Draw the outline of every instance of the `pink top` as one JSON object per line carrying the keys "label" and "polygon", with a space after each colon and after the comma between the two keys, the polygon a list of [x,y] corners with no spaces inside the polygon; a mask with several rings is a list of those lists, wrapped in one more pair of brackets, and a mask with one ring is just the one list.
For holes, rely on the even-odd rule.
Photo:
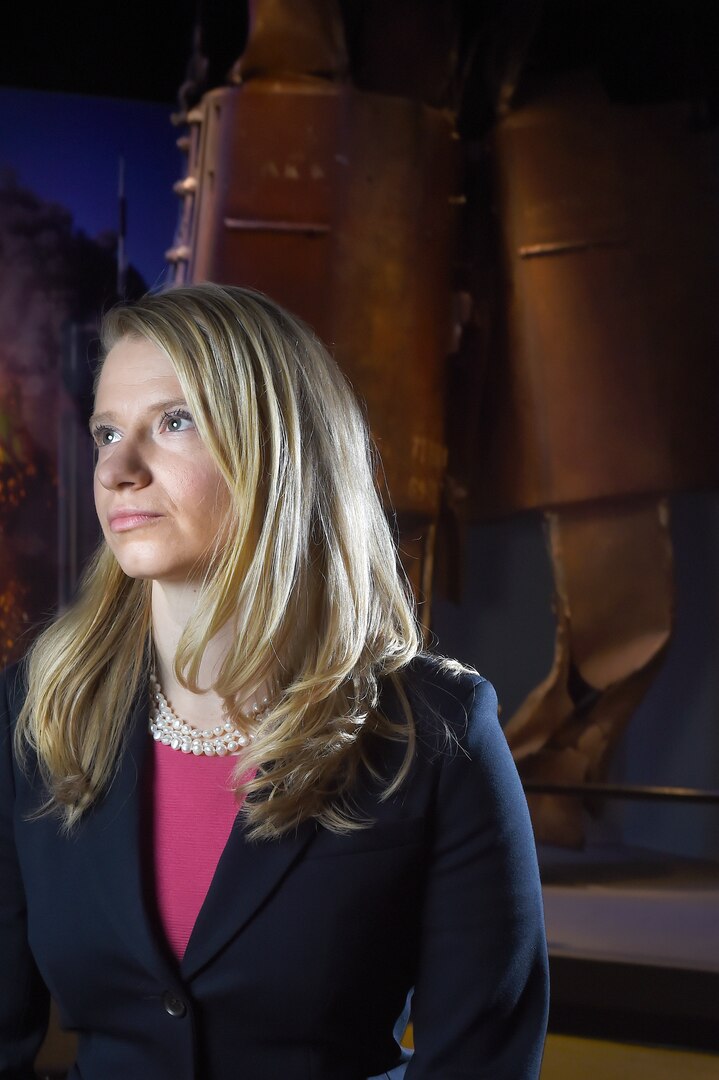
{"label": "pink top", "polygon": [[207,893],[240,806],[230,786],[230,778],[238,759],[232,756],[208,757],[181,753],[159,742],[154,742],[154,769],[152,799],[153,859],[156,900],[161,924],[171,947],[178,960],[183,957],[192,930]]}

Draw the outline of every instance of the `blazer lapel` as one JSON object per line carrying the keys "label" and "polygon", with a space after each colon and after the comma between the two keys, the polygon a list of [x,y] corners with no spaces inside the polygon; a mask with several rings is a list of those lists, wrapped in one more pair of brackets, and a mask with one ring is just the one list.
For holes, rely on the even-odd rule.
{"label": "blazer lapel", "polygon": [[311,820],[303,822],[295,832],[273,841],[249,842],[238,817],[220,859],[206,898],[192,931],[180,968],[182,978],[189,979],[214,958],[230,939],[240,933],[302,856],[317,833],[316,823]]}
{"label": "blazer lapel", "polygon": [[105,797],[90,813],[82,825],[82,844],[89,866],[88,877],[96,891],[99,902],[112,920],[116,930],[128,948],[142,963],[145,968],[155,971],[166,980],[173,980],[172,965],[156,934],[146,906],[141,844],[142,831],[151,829],[151,822],[143,820],[142,771],[149,738],[147,726],[147,688],[143,687],[136,700],[131,716],[127,741],[117,772]]}
{"label": "blazer lapel", "polygon": [[[141,844],[142,830],[150,830],[151,822],[143,820],[142,772],[150,739],[147,728],[147,687],[143,687],[133,707],[127,741],[116,775],[107,794],[82,823],[82,847],[89,867],[88,876],[100,902],[129,950],[148,968],[170,982],[178,976],[166,947],[155,930],[146,904]],[[188,980],[215,957],[231,938],[241,931],[299,859],[318,831],[313,821],[304,822],[296,832],[274,841],[248,842],[238,816],[222,854],[180,965],[180,977]]]}

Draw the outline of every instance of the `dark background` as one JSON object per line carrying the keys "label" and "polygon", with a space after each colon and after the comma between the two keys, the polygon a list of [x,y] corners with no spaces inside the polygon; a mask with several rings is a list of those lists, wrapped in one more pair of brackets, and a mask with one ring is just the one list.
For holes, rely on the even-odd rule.
{"label": "dark background", "polygon": [[[465,124],[481,124],[487,113],[488,86],[494,73],[505,68],[508,57],[522,56],[522,85],[551,71],[593,65],[600,71],[605,86],[613,100],[635,103],[680,98],[693,99],[707,119],[716,119],[719,94],[719,18],[714,0],[454,0],[392,0],[392,4],[370,0],[342,0],[350,57],[355,56],[367,21],[380,31],[383,20],[402,18],[411,41],[412,25],[434,20],[440,29],[448,12],[460,13],[462,43],[471,72]],[[48,3],[8,4],[4,24],[0,85],[60,92],[172,103],[184,78],[198,13],[203,24],[203,49],[210,59],[209,83],[217,85],[243,49],[247,30],[246,2],[178,0],[172,3],[106,1],[92,8]]]}

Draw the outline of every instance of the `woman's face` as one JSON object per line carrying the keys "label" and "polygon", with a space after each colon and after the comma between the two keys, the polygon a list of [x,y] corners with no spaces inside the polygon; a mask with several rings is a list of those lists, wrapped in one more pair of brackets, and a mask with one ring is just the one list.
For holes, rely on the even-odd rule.
{"label": "woman's face", "polygon": [[145,339],[123,338],[109,351],[101,371],[90,428],[97,450],[94,484],[95,508],[107,543],[127,576],[166,582],[186,583],[201,574],[216,544],[230,499],[226,484],[197,433],[179,381],[166,355]]}

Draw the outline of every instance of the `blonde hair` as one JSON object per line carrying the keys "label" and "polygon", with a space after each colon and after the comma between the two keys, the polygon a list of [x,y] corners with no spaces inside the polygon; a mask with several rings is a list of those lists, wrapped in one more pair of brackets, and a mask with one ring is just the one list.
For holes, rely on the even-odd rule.
{"label": "blonde hair", "polygon": [[[242,626],[212,686],[229,703],[279,663],[283,689],[235,773],[257,769],[253,780],[237,787],[249,795],[242,809],[253,836],[275,837],[310,817],[339,832],[367,824],[352,813],[351,790],[360,766],[370,768],[369,733],[406,742],[403,764],[394,777],[381,777],[385,796],[396,790],[408,770],[415,742],[412,716],[399,673],[419,651],[420,639],[411,598],[375,484],[373,451],[364,419],[346,378],[310,329],[263,295],[243,288],[205,284],[171,289],[109,312],[101,328],[105,353],[123,337],[146,339],[165,353],[174,367],[201,437],[222,474],[231,495],[227,537],[204,578],[196,608],[178,644],[174,671],[180,683],[196,693],[203,652],[216,633],[242,611]],[[49,792],[46,809],[60,810],[68,829],[109,786],[120,755],[133,703],[147,681],[150,645],[150,582],[127,578],[104,542],[86,571],[76,603],[41,634],[27,656],[28,692],[15,736],[18,754],[34,749]],[[389,677],[401,699],[403,717],[390,722],[378,709],[380,681]]]}

